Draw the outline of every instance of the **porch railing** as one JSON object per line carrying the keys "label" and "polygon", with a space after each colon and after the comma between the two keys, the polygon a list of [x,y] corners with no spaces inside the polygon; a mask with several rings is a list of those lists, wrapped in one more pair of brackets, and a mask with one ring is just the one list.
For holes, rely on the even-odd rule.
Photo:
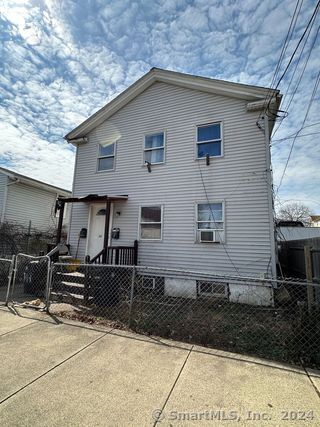
{"label": "porch railing", "polygon": [[133,246],[110,246],[101,250],[98,254],[91,259],[89,255],[86,256],[86,263],[95,264],[123,265],[137,265],[138,257],[138,241],[135,241]]}

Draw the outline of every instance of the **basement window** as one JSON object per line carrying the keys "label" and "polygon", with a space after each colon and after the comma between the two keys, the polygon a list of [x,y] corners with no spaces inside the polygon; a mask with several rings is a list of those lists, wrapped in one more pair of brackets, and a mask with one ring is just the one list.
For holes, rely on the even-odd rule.
{"label": "basement window", "polygon": [[208,296],[222,298],[227,298],[228,296],[228,284],[220,282],[206,281],[197,281],[197,292],[198,296]]}
{"label": "basement window", "polygon": [[154,290],[156,286],[156,281],[155,277],[147,276],[143,276],[142,279],[142,287],[147,289]]}
{"label": "basement window", "polygon": [[98,164],[97,169],[99,172],[102,171],[107,171],[114,170],[115,154],[115,143],[105,146],[99,145],[98,160]]}

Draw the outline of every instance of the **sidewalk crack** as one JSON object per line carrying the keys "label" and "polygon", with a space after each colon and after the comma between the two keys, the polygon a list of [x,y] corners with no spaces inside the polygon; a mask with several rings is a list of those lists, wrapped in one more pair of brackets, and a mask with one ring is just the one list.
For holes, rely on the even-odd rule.
{"label": "sidewalk crack", "polygon": [[195,346],[192,346],[189,351],[183,364],[173,384],[165,401],[162,407],[157,414],[157,420],[154,422],[153,427],[155,427],[162,419],[162,414],[171,395],[179,379],[191,353],[194,347]]}

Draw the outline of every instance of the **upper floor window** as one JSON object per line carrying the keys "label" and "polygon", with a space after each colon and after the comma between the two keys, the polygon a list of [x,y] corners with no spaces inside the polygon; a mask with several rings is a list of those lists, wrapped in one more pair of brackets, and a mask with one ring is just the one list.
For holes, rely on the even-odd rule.
{"label": "upper floor window", "polygon": [[162,206],[160,205],[158,206],[148,206],[141,207],[140,214],[140,239],[147,240],[161,240],[162,236]]}
{"label": "upper floor window", "polygon": [[98,163],[97,170],[100,171],[105,171],[112,170],[114,169],[115,153],[115,143],[113,143],[106,146],[99,145],[98,159]]}
{"label": "upper floor window", "polygon": [[202,158],[208,155],[211,157],[220,156],[222,155],[222,140],[221,123],[214,123],[205,125],[197,126],[197,158]]}
{"label": "upper floor window", "polygon": [[152,163],[150,164],[164,163],[165,153],[164,155],[165,147],[165,136],[163,132],[150,135],[146,135],[144,141],[144,163],[147,162]]}

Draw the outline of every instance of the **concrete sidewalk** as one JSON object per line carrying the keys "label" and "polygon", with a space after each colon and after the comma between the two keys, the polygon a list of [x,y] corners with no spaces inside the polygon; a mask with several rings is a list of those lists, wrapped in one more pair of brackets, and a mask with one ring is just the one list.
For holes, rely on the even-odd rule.
{"label": "concrete sidewalk", "polygon": [[285,365],[161,339],[155,339],[119,330],[94,327],[82,323],[56,318],[29,309],[17,309],[16,313],[0,306],[0,355],[1,359],[0,426],[150,426],[193,425],[250,426],[320,426],[320,372],[306,370]]}

